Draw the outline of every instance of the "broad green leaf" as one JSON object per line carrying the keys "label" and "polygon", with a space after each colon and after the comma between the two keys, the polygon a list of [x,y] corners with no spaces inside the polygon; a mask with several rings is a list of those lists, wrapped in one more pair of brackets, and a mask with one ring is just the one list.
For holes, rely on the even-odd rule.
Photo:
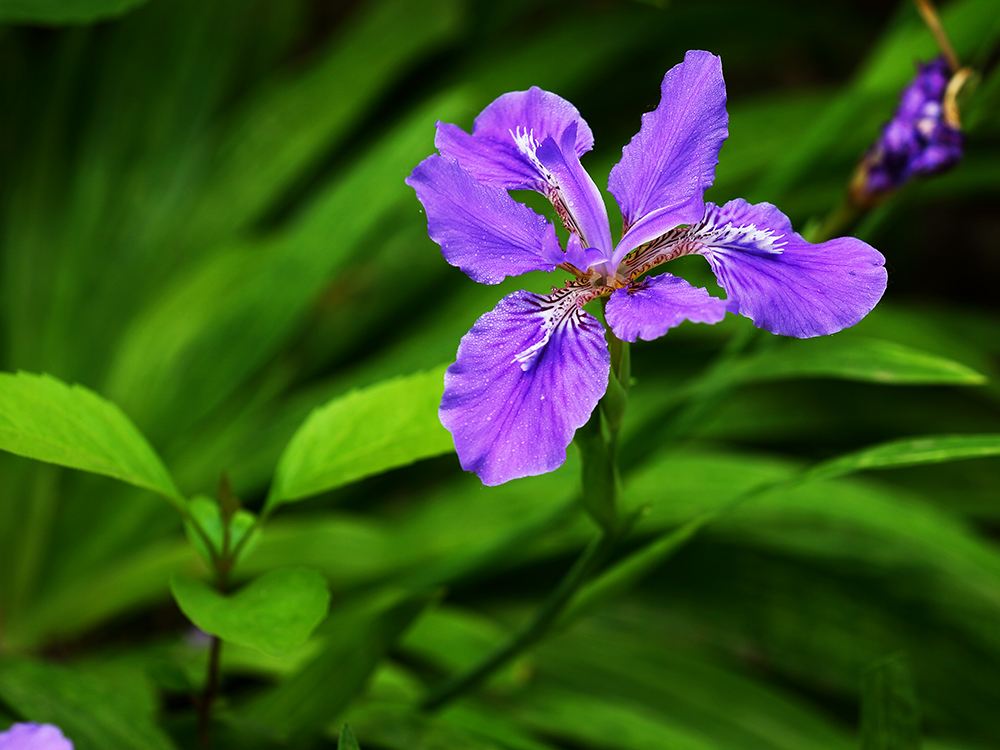
{"label": "broad green leaf", "polygon": [[329,605],[329,594],[325,579],[316,571],[303,568],[286,568],[266,573],[232,594],[225,596],[201,581],[175,576],[171,581],[171,591],[181,610],[198,628],[223,640],[255,648],[272,655],[282,655],[303,644],[326,615]]}
{"label": "broad green leaf", "polygon": [[787,342],[776,348],[733,363],[718,375],[722,380],[731,383],[756,382],[808,377],[835,378],[887,384],[904,384],[981,385],[986,381],[985,377],[963,364],[910,347],[889,341],[842,335],[801,341]]}
{"label": "broad green leaf", "polygon": [[358,743],[349,725],[345,724],[342,729],[339,736],[337,750],[360,750]]}
{"label": "broad green leaf", "polygon": [[919,750],[921,746],[919,712],[916,694],[909,668],[902,656],[898,655],[884,659],[871,666],[863,677],[861,716],[861,750]]}
{"label": "broad green leaf", "polygon": [[165,467],[142,435],[117,406],[80,386],[71,386],[47,375],[0,373],[0,449],[25,457],[107,476],[159,493],[179,507],[183,507],[183,500]]}
{"label": "broad green leaf", "polygon": [[425,458],[445,454],[453,448],[451,438],[439,422],[437,411],[443,386],[443,367],[431,371],[395,379],[339,397],[313,412],[294,436],[280,459],[268,502],[272,506],[324,492],[360,479]]}
{"label": "broad green leaf", "polygon": [[1000,434],[962,435],[927,436],[897,440],[866,448],[819,464],[806,472],[806,478],[811,479],[829,478],[872,469],[883,469],[1000,456]]}
{"label": "broad green leaf", "polygon": [[119,15],[148,0],[0,0],[0,22],[19,22],[37,24],[67,24],[83,22]]}
{"label": "broad green leaf", "polygon": [[398,594],[384,591],[373,599],[339,609],[317,634],[327,640],[318,655],[303,668],[272,689],[245,705],[241,712],[241,721],[247,729],[284,739],[300,739],[319,735],[336,721],[346,707],[359,693],[387,651],[434,597],[422,596],[400,599]]}
{"label": "broad green leaf", "polygon": [[75,750],[171,750],[174,746],[170,739],[156,724],[154,718],[155,698],[151,693],[151,687],[143,678],[119,680],[83,667],[59,666],[34,661],[9,659],[0,661],[0,701],[29,721],[55,723],[74,744]]}

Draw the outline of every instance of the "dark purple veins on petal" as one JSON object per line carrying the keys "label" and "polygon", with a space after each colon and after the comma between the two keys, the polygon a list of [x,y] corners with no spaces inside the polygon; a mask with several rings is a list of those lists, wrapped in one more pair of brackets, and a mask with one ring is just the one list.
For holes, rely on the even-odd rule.
{"label": "dark purple veins on petal", "polygon": [[497,485],[512,479],[550,472],[564,463],[567,449],[577,429],[586,423],[607,386],[610,363],[602,324],[579,307],[581,291],[570,289],[543,296],[522,290],[503,298],[493,310],[483,315],[461,341],[455,363],[448,368],[440,411],[441,422],[452,433],[462,468],[476,473],[485,485]]}
{"label": "dark purple veins on petal", "polygon": [[435,145],[442,155],[456,159],[464,169],[480,181],[507,189],[527,189],[545,191],[547,184],[543,169],[535,156],[536,147],[550,136],[559,142],[565,130],[572,125],[576,126],[574,150],[578,157],[593,148],[593,133],[572,104],[555,94],[533,87],[526,91],[510,92],[499,97],[484,109],[476,119],[471,134],[452,124],[438,123]]}
{"label": "dark purple veins on petal", "polygon": [[728,134],[728,115],[726,109],[726,93],[720,58],[705,51],[689,51],[682,62],[667,72],[661,84],[661,99],[657,108],[643,116],[640,130],[623,150],[622,160],[611,170],[608,185],[622,211],[625,233],[613,255],[618,262],[632,250],[681,224],[692,224],[702,218],[704,208],[703,193],[713,183],[720,150]]}
{"label": "dark purple veins on petal", "polygon": [[441,246],[445,259],[480,283],[497,284],[505,278],[536,270],[553,270],[562,260],[562,252],[553,226],[546,219],[512,198],[502,189],[478,182],[453,160],[433,154],[419,164],[406,181],[415,190],[426,211],[429,236]]}
{"label": "dark purple veins on petal", "polygon": [[720,284],[727,292],[730,310],[750,318],[756,326],[777,334],[805,338],[834,333],[857,323],[873,309],[885,291],[887,276],[882,255],[861,239],[842,237],[818,244],[809,243],[794,231],[788,218],[770,203],[751,204],[738,198],[722,206],[707,204],[705,219],[690,230],[689,240],[696,251],[706,257]]}

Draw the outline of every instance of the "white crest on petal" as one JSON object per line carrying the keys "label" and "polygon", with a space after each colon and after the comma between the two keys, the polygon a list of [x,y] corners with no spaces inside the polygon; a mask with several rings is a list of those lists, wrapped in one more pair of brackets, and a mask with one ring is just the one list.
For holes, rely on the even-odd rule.
{"label": "white crest on petal", "polygon": [[788,241],[780,241],[786,236],[768,228],[758,228],[754,223],[738,225],[730,221],[721,222],[720,212],[709,212],[693,234],[696,241],[702,245],[718,250],[732,249],[749,250],[763,254],[780,254]]}
{"label": "white crest on petal", "polygon": [[535,138],[533,130],[522,126],[518,126],[514,129],[508,131],[518,149],[538,171],[541,176],[550,184],[554,184],[554,180],[552,174],[544,166],[538,158],[536,153],[541,144],[539,140]]}
{"label": "white crest on petal", "polygon": [[582,324],[584,313],[582,306],[589,298],[587,288],[569,287],[556,291],[547,297],[538,297],[542,302],[539,315],[540,319],[539,331],[542,335],[538,341],[516,354],[511,361],[518,364],[523,372],[529,370],[539,354],[549,342],[553,334],[562,326]]}

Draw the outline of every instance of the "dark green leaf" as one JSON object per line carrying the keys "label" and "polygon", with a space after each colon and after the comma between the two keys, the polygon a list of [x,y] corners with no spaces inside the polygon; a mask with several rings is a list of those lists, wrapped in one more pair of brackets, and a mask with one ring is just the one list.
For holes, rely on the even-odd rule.
{"label": "dark green leaf", "polygon": [[921,747],[918,702],[909,668],[903,657],[897,655],[885,659],[871,666],[864,676],[862,690],[861,750],[917,750]]}
{"label": "dark green leaf", "polygon": [[656,538],[616,563],[582,588],[569,604],[559,619],[559,626],[564,627],[580,617],[598,609],[635,586],[647,575],[660,565],[699,531],[715,514],[710,512],[699,516],[675,529]]}
{"label": "dark green leaf", "polygon": [[0,22],[18,22],[44,24],[64,24],[84,22],[119,15],[148,0],[0,0]]}
{"label": "dark green leaf", "polygon": [[174,746],[166,734],[156,726],[154,719],[155,700],[146,681],[141,678],[121,682],[82,668],[65,667],[25,660],[2,660],[0,664],[0,699],[27,720],[58,725],[78,750],[171,750]]}
{"label": "dark green leaf", "polygon": [[349,725],[345,724],[341,730],[338,741],[338,750],[360,750],[358,743]]}
{"label": "dark green leaf", "polygon": [[359,693],[385,653],[431,600],[427,595],[402,600],[391,592],[353,607],[341,607],[321,630],[325,642],[317,656],[278,686],[250,702],[241,712],[241,719],[247,727],[280,738],[300,738],[319,735],[339,717],[342,712]]}

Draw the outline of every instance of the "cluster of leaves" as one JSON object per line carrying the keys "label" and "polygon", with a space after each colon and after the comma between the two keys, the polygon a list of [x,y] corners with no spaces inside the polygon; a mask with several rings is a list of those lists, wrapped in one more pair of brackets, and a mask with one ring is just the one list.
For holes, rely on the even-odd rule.
{"label": "cluster of leaves", "polygon": [[[463,332],[499,295],[467,282],[440,260],[402,177],[430,150],[435,119],[465,123],[497,93],[537,84],[575,100],[599,135],[592,171],[605,175],[637,123],[620,115],[654,105],[657,80],[691,46],[722,53],[730,83],[732,131],[719,176],[719,194],[776,200],[802,223],[837,205],[854,162],[889,112],[916,59],[933,56],[933,43],[910,8],[860,23],[854,11],[766,3],[576,5],[376,0],[331,13],[318,3],[169,0],[0,1],[0,20],[63,23],[129,11],[102,25],[48,29],[0,26],[3,101],[18,103],[0,125],[2,268],[0,418],[0,508],[0,718],[58,722],[80,750],[191,747],[209,647],[189,623],[225,641],[215,732],[218,747],[356,746],[345,720],[367,748],[530,750],[553,748],[855,748],[862,692],[865,748],[939,747],[986,748],[999,733],[1000,551],[987,533],[1000,519],[995,495],[997,314],[895,293],[859,328],[818,341],[752,340],[746,320],[679,329],[662,342],[637,349],[623,454],[628,511],[643,513],[613,564],[571,601],[555,636],[496,676],[486,690],[434,715],[416,708],[427,689],[493,650],[593,532],[578,512],[577,460],[553,474],[488,490],[459,472],[436,414],[442,371]],[[931,206],[972,204],[996,178],[996,140],[1000,77],[985,78],[966,112],[972,147],[963,168],[879,208],[858,231],[889,255],[891,271],[921,268],[896,231]],[[955,0],[943,17],[964,60],[983,60],[1000,35],[992,0]],[[220,555],[232,556],[234,591],[221,593],[206,582]],[[207,497],[224,473],[243,504]],[[777,16],[790,46],[770,44]],[[802,64],[806,84],[779,76]]]}

